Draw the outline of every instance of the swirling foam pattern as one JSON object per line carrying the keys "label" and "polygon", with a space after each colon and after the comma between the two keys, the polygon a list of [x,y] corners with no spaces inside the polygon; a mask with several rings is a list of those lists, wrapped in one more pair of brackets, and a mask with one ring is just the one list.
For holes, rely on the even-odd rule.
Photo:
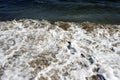
{"label": "swirling foam pattern", "polygon": [[4,22],[0,22],[0,80],[119,80],[120,78],[120,26],[118,25],[107,25],[97,24],[86,22],[82,23],[66,22],[56,22],[53,24],[49,23],[49,22],[44,20],[40,21],[36,20],[26,19],[25,20],[11,21]]}

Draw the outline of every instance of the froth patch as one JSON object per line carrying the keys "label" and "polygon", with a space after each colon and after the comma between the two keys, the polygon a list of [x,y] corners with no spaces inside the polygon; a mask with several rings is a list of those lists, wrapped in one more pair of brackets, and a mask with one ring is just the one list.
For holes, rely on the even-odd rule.
{"label": "froth patch", "polygon": [[120,40],[120,29],[119,25],[106,25],[98,24],[87,22],[82,23],[66,22],[59,21],[52,24],[50,22],[43,20],[42,21],[29,19],[22,19],[17,21],[13,21],[1,22],[0,25],[0,79],[3,80],[47,80],[81,80],[119,80],[120,78],[120,66],[119,62],[120,58],[120,44],[119,46]]}

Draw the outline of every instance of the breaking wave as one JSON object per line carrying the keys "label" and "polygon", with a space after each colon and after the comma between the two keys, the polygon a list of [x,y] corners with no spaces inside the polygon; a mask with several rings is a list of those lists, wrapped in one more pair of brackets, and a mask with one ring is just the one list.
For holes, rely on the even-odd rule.
{"label": "breaking wave", "polygon": [[0,22],[0,80],[119,80],[120,78],[120,26],[118,25],[105,25],[86,22],[81,23],[67,22],[63,22],[59,21],[52,24],[49,22],[44,20],[40,21],[38,20],[24,19],[20,19],[22,20],[14,21]]}

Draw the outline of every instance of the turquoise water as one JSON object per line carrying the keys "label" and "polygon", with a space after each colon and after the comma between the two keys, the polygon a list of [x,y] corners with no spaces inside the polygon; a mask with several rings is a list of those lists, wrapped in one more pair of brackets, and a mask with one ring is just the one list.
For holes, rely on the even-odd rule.
{"label": "turquoise water", "polygon": [[116,24],[120,24],[120,1],[118,0],[100,0],[102,1],[94,0],[0,0],[0,20],[3,21],[8,20],[28,18],[37,19],[45,19],[51,21],[56,21],[60,20],[65,21],[73,21],[80,22],[87,21],[99,23],[105,23]]}

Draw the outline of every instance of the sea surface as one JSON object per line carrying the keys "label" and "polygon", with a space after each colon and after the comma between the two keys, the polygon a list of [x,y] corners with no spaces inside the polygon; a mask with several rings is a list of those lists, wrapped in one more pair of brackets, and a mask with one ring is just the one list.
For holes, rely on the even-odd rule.
{"label": "sea surface", "polygon": [[120,24],[120,0],[0,0],[0,20],[3,21],[16,19],[39,19],[39,20],[43,19],[51,21],[60,21],[58,20],[67,21],[74,21],[79,22],[88,21],[98,23],[103,23],[116,24]]}
{"label": "sea surface", "polygon": [[93,0],[0,0],[0,80],[120,80],[120,0],[99,0],[101,1]]}

